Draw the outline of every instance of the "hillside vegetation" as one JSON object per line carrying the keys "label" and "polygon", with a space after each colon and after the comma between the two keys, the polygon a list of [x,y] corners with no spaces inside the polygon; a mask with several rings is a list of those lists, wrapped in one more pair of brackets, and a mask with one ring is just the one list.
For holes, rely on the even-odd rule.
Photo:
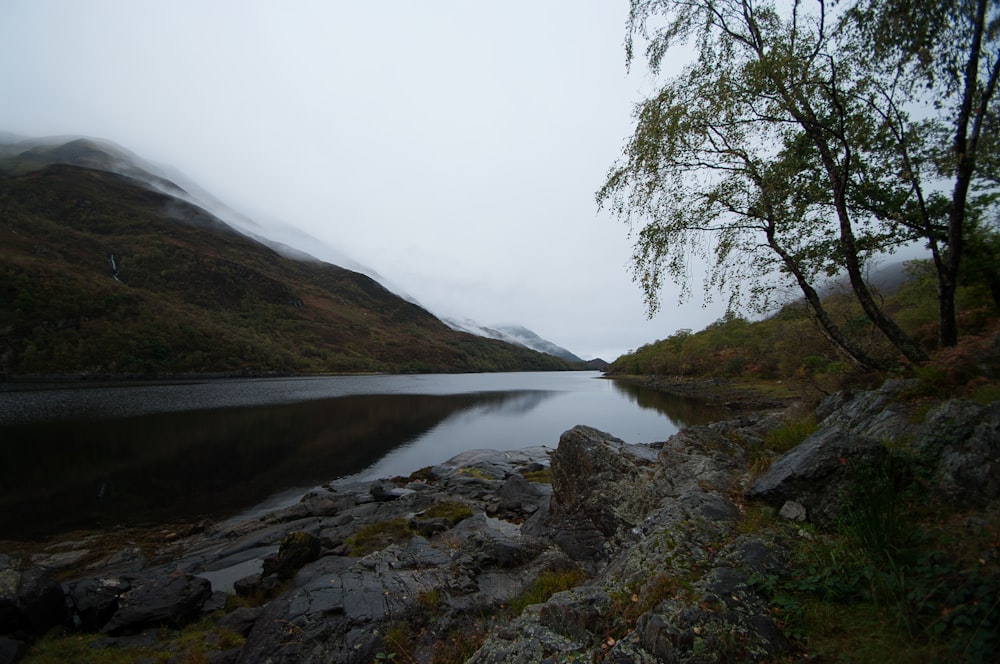
{"label": "hillside vegetation", "polygon": [[[608,373],[623,375],[656,375],[792,382],[807,395],[816,396],[845,388],[877,383],[884,375],[859,368],[827,340],[804,303],[794,301],[764,320],[752,321],[728,315],[700,331],[681,330],[668,337],[643,346],[614,360]],[[933,276],[925,263],[917,261],[907,264],[908,279],[881,294],[885,309],[935,358],[931,362],[909,369],[930,381],[961,391],[975,392],[985,381],[975,360],[977,346],[993,343],[993,334],[1000,328],[999,309],[990,292],[990,281],[970,274],[958,295],[961,342],[958,348],[938,350],[935,287]],[[893,348],[876,332],[851,295],[833,292],[823,302],[856,344],[872,355],[890,360],[897,356]]]}
{"label": "hillside vegetation", "polygon": [[439,372],[567,369],[570,365],[559,359],[505,343],[453,331],[427,311],[398,297],[367,276],[322,262],[291,259],[236,231],[202,209],[129,178],[106,171],[62,164],[14,163],[6,161],[0,181],[0,317],[0,372],[9,376],[51,374],[142,375],[200,372]]}

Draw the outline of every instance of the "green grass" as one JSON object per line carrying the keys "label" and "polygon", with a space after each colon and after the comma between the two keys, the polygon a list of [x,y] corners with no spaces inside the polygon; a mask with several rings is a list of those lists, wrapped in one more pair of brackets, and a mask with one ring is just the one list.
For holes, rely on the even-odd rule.
{"label": "green grass", "polygon": [[63,664],[70,662],[77,664],[132,664],[138,661],[146,661],[152,664],[201,664],[208,661],[212,654],[243,646],[244,638],[240,635],[214,625],[215,613],[180,630],[162,629],[158,631],[156,641],[148,646],[117,645],[113,647],[96,647],[99,642],[107,637],[103,634],[67,633],[57,629],[35,643],[22,661],[26,664]]}
{"label": "green grass", "polygon": [[542,571],[522,593],[509,602],[508,606],[513,615],[518,615],[528,606],[545,602],[555,593],[571,589],[582,583],[587,577],[584,571],[575,567]]}
{"label": "green grass", "polygon": [[344,540],[349,549],[350,555],[356,557],[361,557],[382,549],[392,543],[407,541],[416,534],[405,519],[399,518],[381,521],[366,525]]}
{"label": "green grass", "polygon": [[540,470],[527,472],[523,475],[526,480],[530,482],[544,484],[552,484],[552,479],[551,468],[548,467]]}
{"label": "green grass", "polygon": [[423,512],[423,516],[427,518],[441,518],[446,519],[452,526],[463,520],[472,516],[473,512],[469,505],[460,501],[443,501],[432,506]]}
{"label": "green grass", "polygon": [[[784,537],[793,557],[788,572],[756,578],[754,584],[772,606],[772,614],[802,654],[821,661],[839,661],[848,652],[848,662],[923,662],[942,661],[989,662],[1000,645],[1000,561],[981,554],[994,548],[1000,536],[1000,520],[995,515],[971,529],[963,516],[927,503],[921,477],[905,454],[897,451],[889,463],[862,476],[835,531],[804,537],[789,533]],[[760,521],[761,528],[782,529]]]}
{"label": "green grass", "polygon": [[810,414],[805,416],[786,421],[779,427],[768,432],[763,439],[765,449],[778,454],[784,454],[800,444],[809,436],[816,431],[817,425],[814,416]]}

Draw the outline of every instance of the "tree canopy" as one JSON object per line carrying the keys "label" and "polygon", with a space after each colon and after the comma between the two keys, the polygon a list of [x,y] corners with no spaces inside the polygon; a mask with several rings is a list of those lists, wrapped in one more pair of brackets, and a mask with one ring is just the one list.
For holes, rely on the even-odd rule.
{"label": "tree canopy", "polygon": [[730,309],[762,310],[771,306],[775,290],[792,282],[801,291],[825,335],[857,364],[888,367],[896,358],[873,357],[848,339],[825,311],[816,290],[823,278],[845,273],[864,313],[907,361],[926,360],[926,352],[893,322],[864,278],[870,260],[918,240],[928,245],[938,273],[940,343],[955,343],[954,291],[965,238],[995,206],[996,158],[991,149],[996,143],[997,115],[993,101],[1000,64],[1000,10],[987,0],[870,0],[778,3],[752,0],[632,0],[626,51],[631,62],[637,40],[646,43],[646,61],[654,74],[679,47],[694,45],[694,57],[679,74],[666,78],[657,93],[637,104],[635,130],[596,199],[628,223],[635,238],[633,268],[653,314],[665,279],[680,284],[683,296],[691,295],[691,262],[701,259],[712,265],[704,288],[728,294]]}

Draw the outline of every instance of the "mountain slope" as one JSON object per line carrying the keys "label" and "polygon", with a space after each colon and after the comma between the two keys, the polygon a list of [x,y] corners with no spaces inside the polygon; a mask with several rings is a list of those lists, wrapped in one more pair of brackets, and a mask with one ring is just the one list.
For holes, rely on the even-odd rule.
{"label": "mountain slope", "polygon": [[[6,154],[0,166],[6,173],[0,178],[0,289],[5,305],[0,311],[0,371],[13,375],[49,373],[137,374],[191,372],[481,371],[567,368],[564,362],[523,348],[454,331],[425,310],[392,294],[369,277],[326,263],[291,259],[240,233],[201,208],[168,194],[171,182],[160,183],[156,191],[135,179],[103,170],[64,165],[40,165],[52,156],[34,152],[21,156]],[[87,143],[51,148],[81,151],[98,166],[105,166]]]}
{"label": "mountain slope", "polygon": [[469,333],[486,338],[500,340],[561,358],[572,363],[585,363],[582,359],[563,347],[541,337],[534,332],[522,326],[510,325],[483,326],[469,319],[459,320],[447,318],[443,321],[453,329]]}

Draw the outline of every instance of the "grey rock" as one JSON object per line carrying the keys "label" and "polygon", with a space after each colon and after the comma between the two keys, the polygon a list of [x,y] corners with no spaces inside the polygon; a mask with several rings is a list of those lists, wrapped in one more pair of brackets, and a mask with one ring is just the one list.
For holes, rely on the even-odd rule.
{"label": "grey rock", "polygon": [[639,618],[636,630],[640,636],[642,647],[659,662],[672,663],[676,661],[675,650],[675,644],[680,642],[681,634],[680,630],[670,623],[662,616],[648,612]]}
{"label": "grey rock", "polygon": [[916,385],[917,381],[888,380],[876,390],[855,392],[840,392],[826,398],[816,409],[816,416],[821,428],[836,428],[880,441],[897,439],[913,435],[918,427],[908,422],[908,414],[898,398],[902,393]]}
{"label": "grey rock", "polygon": [[263,572],[265,576],[273,574],[282,579],[291,579],[302,566],[319,558],[321,547],[320,539],[314,535],[301,531],[292,531],[285,535],[281,542],[277,555],[273,558],[265,559]]}
{"label": "grey rock", "polygon": [[80,548],[68,551],[63,551],[47,553],[39,553],[31,556],[31,562],[32,566],[42,568],[53,572],[73,567],[89,555],[89,550]]}
{"label": "grey rock", "polygon": [[777,573],[787,569],[779,551],[773,544],[763,542],[751,536],[746,536],[737,539],[727,547],[720,558],[746,570],[751,574],[762,575]]}
{"label": "grey rock", "polygon": [[104,631],[111,635],[134,634],[148,627],[167,625],[174,627],[181,627],[197,619],[201,614],[203,604],[212,594],[211,583],[205,579],[184,573],[178,573],[166,576],[154,575],[134,580],[130,590],[119,596],[119,608],[104,627]]}
{"label": "grey rock", "polygon": [[237,596],[244,597],[250,596],[260,588],[263,578],[262,573],[255,573],[234,581],[233,588]]}
{"label": "grey rock", "polygon": [[57,582],[43,569],[18,570],[9,568],[0,571],[0,634],[11,634],[40,635],[49,629],[64,622],[66,618],[66,606],[65,595],[61,585]]}
{"label": "grey rock", "polygon": [[244,637],[248,635],[263,611],[261,607],[240,607],[220,617],[216,622],[218,626],[233,632],[240,634]]}
{"label": "grey rock", "polygon": [[666,441],[659,451],[657,477],[664,485],[667,493],[675,496],[691,490],[696,486],[703,489],[710,488],[717,491],[725,491],[731,482],[734,474],[745,467],[746,454],[743,448],[727,436],[728,431],[718,427],[698,426],[683,429]]}
{"label": "grey rock", "polygon": [[611,600],[607,593],[602,588],[584,586],[556,593],[539,608],[538,619],[541,625],[572,639],[583,640],[592,638],[592,634],[601,632],[606,623]]}
{"label": "grey rock", "polygon": [[647,447],[627,444],[611,435],[586,426],[577,426],[563,433],[551,460],[553,494],[549,506],[549,521],[556,543],[576,560],[597,560],[608,555],[607,542],[621,536],[641,522],[661,497],[654,484],[656,452]]}
{"label": "grey rock", "polygon": [[777,514],[782,518],[797,522],[804,522],[807,518],[807,512],[805,507],[799,503],[789,500],[784,503]]}
{"label": "grey rock", "polygon": [[0,636],[0,664],[15,664],[22,660],[27,651],[28,646],[25,642],[6,636]]}
{"label": "grey rock", "polygon": [[76,618],[75,622],[83,629],[89,631],[100,630],[108,621],[118,608],[119,597],[130,589],[130,583],[125,579],[113,577],[90,577],[73,583],[70,587],[69,595]]}
{"label": "grey rock", "polygon": [[951,400],[930,412],[926,419],[925,432],[917,442],[917,448],[929,461],[933,470],[933,482],[938,494],[947,500],[981,507],[1000,497],[1000,402],[994,402],[985,407],[969,401]]}
{"label": "grey rock", "polygon": [[127,547],[110,555],[102,560],[90,565],[89,569],[98,570],[103,574],[123,574],[139,572],[147,567],[147,561],[145,555],[139,547]]}
{"label": "grey rock", "polygon": [[376,481],[371,484],[370,491],[371,496],[377,501],[392,501],[413,493],[413,490],[396,486],[391,480],[382,479]]}
{"label": "grey rock", "polygon": [[859,474],[868,473],[873,465],[882,463],[888,453],[877,440],[846,432],[839,428],[822,428],[814,433],[801,444],[777,459],[746,491],[747,498],[762,500],[777,507],[788,501],[794,501],[806,508],[812,521],[821,526],[833,526],[842,510],[841,495],[850,493],[850,486],[859,479]]}
{"label": "grey rock", "polygon": [[516,474],[507,478],[496,493],[500,499],[499,507],[500,511],[512,511],[531,514],[537,510],[541,501],[548,498],[548,492],[542,489],[542,486],[528,481],[521,475]]}
{"label": "grey rock", "polygon": [[312,491],[305,495],[300,501],[305,507],[310,516],[320,516],[324,517],[336,515],[345,510],[354,507],[357,503],[357,497],[352,493],[344,493],[326,489]]}

